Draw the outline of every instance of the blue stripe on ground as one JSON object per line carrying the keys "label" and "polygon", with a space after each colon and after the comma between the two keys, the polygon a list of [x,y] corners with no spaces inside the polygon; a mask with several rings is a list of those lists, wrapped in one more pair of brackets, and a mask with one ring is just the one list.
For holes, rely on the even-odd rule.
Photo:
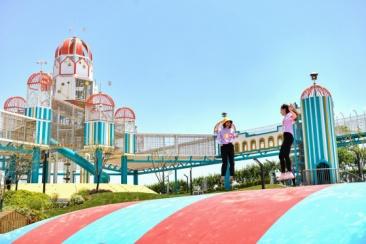
{"label": "blue stripe on ground", "polygon": [[316,243],[350,243],[354,244],[361,243],[366,243],[366,183],[352,183],[348,184],[341,184],[332,186],[311,195],[296,205],[285,214],[264,234],[259,243]]}
{"label": "blue stripe on ground", "polygon": [[79,231],[65,241],[64,243],[70,244],[79,243],[125,243],[123,244],[133,243],[142,237],[149,230],[171,215],[189,205],[206,198],[217,195],[215,194],[211,194],[209,195],[204,195],[155,200],[146,201],[121,209],[95,221]]}

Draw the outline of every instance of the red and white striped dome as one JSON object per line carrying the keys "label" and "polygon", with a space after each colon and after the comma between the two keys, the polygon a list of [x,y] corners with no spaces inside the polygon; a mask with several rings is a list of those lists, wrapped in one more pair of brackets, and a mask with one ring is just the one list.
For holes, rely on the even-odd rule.
{"label": "red and white striped dome", "polygon": [[129,121],[135,121],[136,117],[134,111],[130,108],[126,107],[122,107],[122,108],[117,109],[115,113],[115,118],[116,120]]}
{"label": "red and white striped dome", "polygon": [[113,122],[114,120],[114,109],[115,105],[113,100],[109,95],[102,93],[98,93],[90,96],[86,99],[85,107],[86,115],[86,121],[91,121],[100,120],[104,121]]}
{"label": "red and white striped dome", "polygon": [[4,109],[5,111],[24,115],[26,104],[26,100],[23,98],[19,96],[15,96],[7,99],[4,103]]}
{"label": "red and white striped dome", "polygon": [[115,106],[115,104],[113,100],[109,95],[102,93],[98,93],[90,96],[86,99],[86,107],[96,106],[101,106],[114,108]]}
{"label": "red and white striped dome", "polygon": [[301,96],[301,99],[305,99],[314,96],[320,96],[331,97],[331,93],[325,88],[319,85],[315,84],[304,90]]}
{"label": "red and white striped dome", "polygon": [[41,71],[36,73],[31,74],[29,78],[28,79],[27,84],[29,89],[33,90],[46,91],[50,91],[53,83],[51,75],[47,73]]}
{"label": "red and white striped dome", "polygon": [[92,53],[89,47],[84,41],[77,37],[70,37],[72,38],[68,38],[61,43],[58,47],[55,52],[55,58],[56,58],[62,55],[74,55],[81,56],[87,58],[91,60],[93,59],[92,54]]}

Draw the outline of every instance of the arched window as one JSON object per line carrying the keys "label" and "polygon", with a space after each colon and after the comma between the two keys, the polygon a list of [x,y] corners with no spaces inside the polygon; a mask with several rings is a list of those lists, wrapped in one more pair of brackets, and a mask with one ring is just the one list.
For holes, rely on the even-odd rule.
{"label": "arched window", "polygon": [[240,145],[238,142],[234,144],[234,149],[236,153],[240,152]]}
{"label": "arched window", "polygon": [[274,147],[275,146],[274,143],[274,139],[272,136],[268,138],[268,147]]}
{"label": "arched window", "polygon": [[242,144],[242,147],[243,151],[248,151],[248,145],[246,141],[245,140]]}
{"label": "arched window", "polygon": [[277,145],[280,146],[282,145],[283,140],[282,135],[279,135],[277,138]]}
{"label": "arched window", "polygon": [[265,139],[263,138],[262,137],[259,141],[259,148],[261,149],[265,148]]}
{"label": "arched window", "polygon": [[251,150],[255,150],[256,148],[256,142],[257,141],[253,140],[251,142]]}

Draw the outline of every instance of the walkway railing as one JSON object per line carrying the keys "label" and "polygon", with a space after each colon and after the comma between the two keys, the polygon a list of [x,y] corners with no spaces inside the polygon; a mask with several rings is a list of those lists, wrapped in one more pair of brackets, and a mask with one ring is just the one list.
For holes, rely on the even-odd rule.
{"label": "walkway railing", "polygon": [[336,130],[336,134],[339,135],[364,132],[366,131],[366,115],[365,113],[363,114],[358,114],[353,116],[338,118],[335,121]]}
{"label": "walkway railing", "polygon": [[201,134],[159,134],[137,134],[136,145],[136,149],[138,154],[149,154],[163,156],[215,156],[215,139],[213,135]]}

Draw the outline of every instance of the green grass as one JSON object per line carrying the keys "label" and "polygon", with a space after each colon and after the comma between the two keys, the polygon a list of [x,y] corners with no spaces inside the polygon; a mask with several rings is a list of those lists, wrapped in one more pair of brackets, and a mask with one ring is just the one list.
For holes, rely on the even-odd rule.
{"label": "green grass", "polygon": [[45,211],[46,217],[52,217],[58,215],[63,214],[74,211],[92,207],[105,205],[109,204],[126,202],[137,201],[157,199],[174,197],[181,196],[185,195],[163,195],[148,193],[136,193],[114,192],[107,192],[105,193],[99,193],[88,196],[88,198],[83,204],[65,207],[66,208],[55,208]]}

